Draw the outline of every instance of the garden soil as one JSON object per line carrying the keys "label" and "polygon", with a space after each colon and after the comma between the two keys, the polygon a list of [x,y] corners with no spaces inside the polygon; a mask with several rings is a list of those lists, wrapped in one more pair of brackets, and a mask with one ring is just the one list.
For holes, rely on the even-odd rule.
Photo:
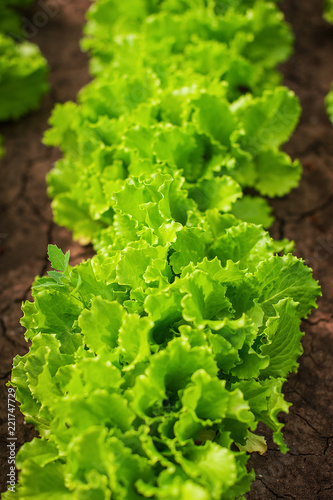
{"label": "garden soil", "polygon": [[[268,440],[268,452],[263,455],[253,454],[248,465],[256,470],[257,478],[247,496],[248,500],[292,499],[297,500],[333,500],[333,213],[333,127],[325,114],[324,99],[333,80],[333,27],[322,20],[322,2],[318,0],[286,0],[280,4],[295,33],[295,52],[290,61],[281,67],[285,84],[295,91],[302,103],[303,112],[299,126],[285,149],[292,157],[301,159],[304,172],[300,186],[289,195],[272,203],[276,218],[272,233],[275,238],[286,237],[295,241],[295,253],[314,269],[314,276],[321,282],[323,297],[319,302],[319,307],[302,325],[305,335],[303,341],[304,353],[300,361],[299,372],[290,377],[284,388],[287,400],[292,403],[289,414],[280,418],[285,424],[285,439],[290,451],[283,456],[271,440],[271,435],[262,428]],[[46,194],[45,176],[60,155],[57,150],[43,146],[40,141],[54,103],[74,100],[79,89],[89,81],[87,57],[80,52],[79,44],[88,0],[56,0],[53,5],[59,6],[59,12],[38,17],[43,3],[26,15],[36,27],[32,41],[38,44],[51,65],[50,79],[52,90],[43,102],[41,109],[16,123],[3,124],[0,128],[0,133],[5,135],[7,152],[0,169],[1,210],[0,233],[0,341],[1,345],[0,380],[1,384],[0,429],[1,436],[0,461],[1,491],[5,491],[8,471],[7,430],[7,389],[4,384],[9,379],[13,356],[27,352],[23,329],[19,324],[21,302],[30,298],[30,286],[35,276],[44,274],[48,268],[46,249],[48,243],[56,243],[64,250],[70,249],[72,265],[92,255],[91,247],[83,248],[72,242],[70,233],[54,224],[49,201]],[[16,414],[17,448],[35,435],[33,427],[25,425],[17,407]]]}

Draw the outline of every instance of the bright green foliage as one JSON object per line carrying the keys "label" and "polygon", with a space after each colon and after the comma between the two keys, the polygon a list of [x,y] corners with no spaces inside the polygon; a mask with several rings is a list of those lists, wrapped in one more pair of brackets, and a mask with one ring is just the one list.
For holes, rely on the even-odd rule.
{"label": "bright green foliage", "polygon": [[18,43],[13,39],[22,37],[21,26],[21,18],[13,9],[14,7],[27,5],[32,2],[29,0],[6,0],[0,4],[0,122],[18,118],[30,111],[38,108],[42,97],[48,89],[47,77],[48,73],[47,64],[44,58],[36,45],[26,41]]}
{"label": "bright green foliage", "polygon": [[88,15],[89,21],[85,30],[87,36],[83,46],[93,52],[92,69],[95,75],[110,70],[110,63],[128,74],[145,67],[156,71],[159,77],[165,80],[174,72],[186,71],[188,76],[198,74],[209,76],[210,80],[217,77],[227,81],[230,95],[244,93],[239,87],[243,86],[250,91],[258,91],[258,86],[262,88],[279,82],[280,78],[274,70],[277,64],[290,55],[292,36],[289,28],[284,24],[281,12],[270,2],[265,1],[239,2],[220,2],[199,0],[186,2],[168,1],[131,0],[125,4],[121,4],[115,0],[104,0],[94,3]]}
{"label": "bright green foliage", "polygon": [[327,112],[333,124],[333,84],[332,87],[329,93],[326,98],[326,106]]}
{"label": "bright green foliage", "polygon": [[232,214],[237,218],[249,222],[256,224],[262,224],[266,228],[270,227],[274,220],[273,216],[271,214],[272,211],[269,205],[268,206],[264,199],[259,197],[243,196],[242,198],[236,201],[232,208]]}
{"label": "bright green foliage", "polygon": [[28,42],[17,44],[10,38],[0,33],[0,121],[4,121],[10,119],[16,119],[30,110],[35,109],[39,106],[41,97],[49,87],[46,81],[48,70],[44,59],[37,46]]}
{"label": "bright green foliage", "polygon": [[324,17],[328,22],[333,23],[333,1],[331,0],[325,0],[324,5]]}
{"label": "bright green foliage", "polygon": [[[64,154],[48,177],[50,195],[53,199],[54,218],[58,223],[71,229],[82,242],[93,241],[98,247],[100,240],[100,231],[112,224],[114,215],[112,197],[129,176],[157,172],[166,172],[173,175],[179,171],[186,179],[185,189],[202,211],[213,208],[228,212],[236,211],[245,221],[252,217],[244,211],[246,204],[235,205],[245,187],[255,188],[261,195],[282,196],[298,184],[301,172],[300,165],[279,151],[279,147],[288,139],[298,120],[300,107],[292,91],[276,86],[281,81],[274,67],[289,55],[292,39],[289,28],[283,23],[282,15],[273,3],[261,1],[216,4],[202,1],[164,1],[132,0],[123,4],[112,0],[103,0],[93,4],[88,15],[84,45],[92,54],[91,68],[97,78],[80,92],[78,105],[70,102],[56,107],[50,121],[51,129],[46,133],[45,143],[61,147]],[[255,212],[253,221],[268,226],[272,220],[267,202],[254,202]]]}
{"label": "bright green foliage", "polygon": [[[251,435],[260,420],[270,427],[281,450],[286,451],[277,414],[289,408],[280,391],[289,372],[296,371],[301,350],[300,319],[310,312],[320,291],[308,268],[291,254],[281,257],[276,255],[288,242],[274,242],[262,228],[209,208],[204,216],[185,196],[180,179],[157,173],[142,179],[130,178],[114,196],[115,223],[106,230],[103,238],[113,241],[92,259],[74,268],[68,265],[69,256],[53,246],[48,247],[51,262],[56,271],[36,280],[33,289],[34,303],[26,302],[22,321],[32,345],[28,354],[15,358],[12,381],[27,421],[35,425],[41,436],[23,447],[18,456],[18,466],[23,469],[15,498],[43,500],[46,493],[53,498],[80,498],[89,492],[89,498],[104,499],[142,498],[189,499],[234,499],[248,490],[254,474],[246,472],[247,451],[264,451],[263,441]],[[172,214],[181,214],[182,221]]]}

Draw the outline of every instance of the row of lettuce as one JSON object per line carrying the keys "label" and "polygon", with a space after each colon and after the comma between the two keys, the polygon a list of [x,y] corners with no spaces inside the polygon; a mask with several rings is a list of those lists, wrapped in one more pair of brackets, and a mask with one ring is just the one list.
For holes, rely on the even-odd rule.
{"label": "row of lettuce", "polygon": [[[18,119],[29,111],[37,109],[41,101],[42,96],[47,92],[48,88],[47,78],[48,72],[47,63],[36,45],[25,40],[22,31],[22,19],[17,9],[21,7],[26,7],[31,4],[33,0],[2,0],[0,6],[0,122],[3,122],[14,119]],[[2,139],[0,135],[0,158],[3,154]]]}
{"label": "row of lettuce", "polygon": [[[90,12],[83,46],[92,53],[91,70],[96,79],[81,91],[78,105],[71,102],[56,107],[44,142],[62,148],[63,156],[49,176],[49,193],[53,200],[53,209],[56,222],[71,229],[82,242],[93,241],[96,247],[105,246],[113,219],[112,193],[121,188],[128,177],[152,173],[161,169],[171,174],[179,170],[185,179],[185,188],[202,210],[213,207],[228,211],[245,220],[270,226],[272,220],[269,207],[263,198],[242,197],[243,188],[253,187],[263,195],[282,196],[298,184],[301,172],[299,163],[280,151],[280,146],[288,139],[298,120],[300,109],[297,99],[288,89],[279,86],[280,76],[274,67],[290,55],[292,36],[275,4],[265,1],[229,2],[216,6],[215,2],[191,1],[138,2],[134,0],[123,5],[104,0],[95,3]],[[229,179],[226,187],[223,175]],[[223,201],[228,197],[229,208]]]}
{"label": "row of lettuce", "polygon": [[[16,491],[4,494],[4,499],[122,499],[233,500],[248,491],[255,474],[246,470],[249,451],[265,452],[265,439],[254,433],[260,421],[270,427],[282,452],[287,451],[278,414],[289,407],[281,391],[288,374],[297,370],[301,347],[300,321],[315,307],[320,290],[304,263],[292,255],[290,241],[274,241],[263,227],[272,224],[271,210],[262,195],[281,196],[298,184],[301,167],[280,150],[297,123],[300,109],[294,94],[279,85],[280,77],[275,66],[290,55],[292,35],[275,3],[258,0],[221,2],[198,0],[97,0],[90,9],[83,46],[90,51],[93,82],[81,91],[78,102],[56,106],[44,142],[61,147],[63,156],[48,177],[56,222],[70,228],[81,242],[93,242],[97,255],[75,267],[69,266],[69,256],[52,245],[48,248],[53,271],[34,281],[32,302],[25,302],[22,322],[31,345],[28,355],[15,357],[12,382],[27,422],[32,422],[41,435],[22,447],[16,461],[21,470]],[[256,188],[256,196],[242,194],[245,188]]]}

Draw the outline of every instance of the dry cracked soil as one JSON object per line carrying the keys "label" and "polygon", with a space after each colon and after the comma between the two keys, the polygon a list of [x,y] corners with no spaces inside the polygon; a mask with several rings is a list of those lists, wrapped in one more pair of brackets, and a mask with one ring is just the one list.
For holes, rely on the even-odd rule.
{"label": "dry cracked soil", "polygon": [[[267,433],[268,451],[264,456],[253,454],[248,465],[255,468],[257,478],[247,496],[247,500],[329,500],[333,499],[333,380],[332,376],[333,348],[333,128],[325,112],[324,99],[333,80],[333,28],[322,19],[322,2],[317,0],[284,0],[281,6],[295,33],[295,52],[289,61],[281,67],[285,84],[295,91],[301,101],[303,112],[299,126],[285,149],[292,157],[300,159],[303,165],[303,176],[299,187],[288,196],[272,202],[276,218],[272,231],[273,237],[286,237],[295,240],[297,255],[303,258],[314,270],[314,275],[321,283],[323,296],[319,301],[319,308],[302,324],[305,335],[303,341],[304,352],[298,373],[291,376],[284,387],[287,400],[292,403],[289,414],[280,417],[285,424],[285,439],[290,451],[285,456],[279,452]],[[56,243],[64,250],[70,249],[72,265],[93,254],[90,248],[83,248],[73,241],[69,232],[53,224],[50,203],[46,193],[45,176],[60,155],[58,150],[43,146],[41,140],[51,110],[55,103],[75,100],[78,90],[89,81],[87,57],[80,51],[79,42],[89,0],[63,0],[54,3],[59,6],[57,15],[49,15],[45,26],[36,29],[32,41],[38,44],[49,62],[51,90],[38,111],[30,114],[16,123],[5,123],[0,126],[0,132],[5,136],[6,154],[0,169],[1,210],[0,231],[0,334],[1,342],[0,385],[0,469],[1,491],[5,490],[8,470],[6,441],[7,431],[7,389],[4,383],[9,379],[13,356],[27,352],[23,329],[19,323],[21,302],[30,298],[30,286],[35,276],[44,274],[48,269],[47,244]],[[17,448],[35,435],[34,428],[25,424],[17,407],[16,416]],[[24,15],[33,22],[41,8],[37,6]]]}

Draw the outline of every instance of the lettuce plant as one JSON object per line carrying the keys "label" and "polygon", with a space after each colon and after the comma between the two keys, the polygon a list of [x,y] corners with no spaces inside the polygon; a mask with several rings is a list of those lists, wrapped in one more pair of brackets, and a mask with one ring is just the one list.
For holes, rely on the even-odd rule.
{"label": "lettuce plant", "polygon": [[281,78],[274,68],[291,54],[292,35],[288,26],[284,23],[282,14],[272,2],[259,0],[247,2],[222,2],[198,0],[180,1],[170,1],[130,0],[125,5],[113,0],[101,0],[94,3],[88,14],[88,22],[85,28],[86,38],[83,43],[84,48],[89,50],[92,56],[91,67],[94,76],[101,76],[106,71],[112,74],[115,69],[122,74],[130,74],[145,67],[154,70],[160,79],[165,80],[171,75],[180,70],[186,71],[190,79],[198,78],[198,74],[209,76],[210,80],[218,78],[226,84],[228,97],[234,98],[246,92],[258,93],[263,89],[278,85]]}
{"label": "lettuce plant", "polygon": [[30,111],[38,108],[42,97],[48,89],[47,77],[48,73],[47,63],[36,45],[25,41],[19,43],[14,39],[21,36],[21,23],[19,17],[12,7],[22,5],[26,5],[32,2],[26,1],[18,0],[16,1],[6,1],[0,5],[0,121],[5,121],[18,118]]}
{"label": "lettuce plant", "polygon": [[48,71],[46,63],[37,46],[28,42],[17,43],[11,38],[0,33],[0,121],[5,121],[11,119],[16,119],[29,111],[38,107],[40,103],[41,97],[48,89],[47,77]]}
{"label": "lettuce plant", "polygon": [[265,452],[265,440],[254,433],[259,421],[269,426],[282,452],[286,451],[277,415],[289,407],[281,392],[286,376],[297,369],[301,346],[300,319],[308,315],[319,293],[319,287],[302,261],[291,255],[276,255],[291,245],[287,241],[275,242],[261,226],[241,221],[214,208],[201,213],[183,188],[184,179],[159,172],[144,178],[130,178],[113,197],[115,214],[111,243],[90,260],[72,268],[68,264],[69,258],[53,245],[48,248],[54,270],[46,277],[38,278],[33,285],[33,302],[25,302],[22,324],[27,328],[26,339],[33,342],[29,353],[14,360],[12,383],[26,419],[38,429],[40,437],[24,445],[17,457],[17,466],[22,469],[17,494],[5,494],[3,498],[36,499],[52,498],[137,499],[141,498],[182,499],[235,499],[248,490],[254,475],[246,470],[247,451]]}
{"label": "lettuce plant", "polygon": [[[280,151],[279,147],[287,140],[297,123],[300,111],[298,101],[292,92],[277,85],[279,78],[274,66],[289,55],[292,36],[288,28],[282,21],[282,15],[271,2],[246,2],[237,7],[227,3],[218,9],[215,2],[191,1],[150,2],[141,0],[131,0],[130,5],[107,0],[94,3],[90,12],[84,45],[92,54],[92,69],[96,79],[81,91],[78,106],[70,102],[56,107],[50,122],[52,127],[45,136],[46,144],[59,146],[65,154],[49,175],[49,193],[53,200],[54,217],[58,223],[71,229],[82,242],[92,241],[98,248],[101,230],[112,224],[111,198],[113,193],[129,176],[169,168],[170,172],[180,170],[185,177],[190,197],[197,200],[202,209],[207,208],[207,192],[217,192],[223,175],[229,175],[243,187],[254,187],[261,195],[282,196],[298,184],[301,171],[299,163]],[[257,222],[268,226],[272,220],[268,206],[263,200],[247,198],[229,210],[236,210],[238,217],[247,214],[250,206],[257,215]]]}

